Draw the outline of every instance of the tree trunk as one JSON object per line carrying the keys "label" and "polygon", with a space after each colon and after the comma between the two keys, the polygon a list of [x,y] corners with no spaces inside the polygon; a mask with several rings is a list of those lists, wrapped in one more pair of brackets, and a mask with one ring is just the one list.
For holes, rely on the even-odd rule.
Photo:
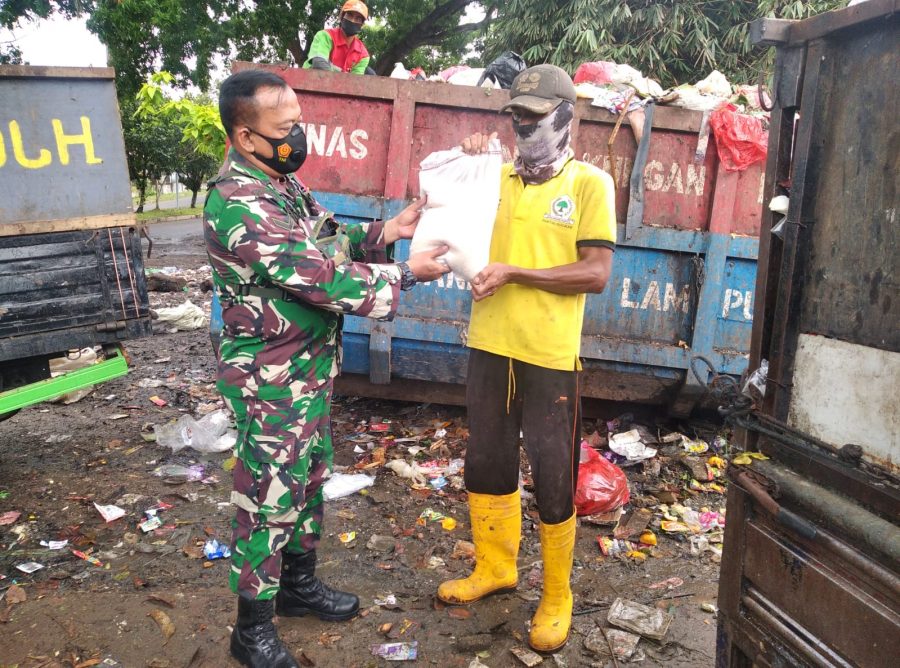
{"label": "tree trunk", "polygon": [[190,208],[195,208],[199,190],[199,188],[196,190],[191,190],[192,194],[191,205],[190,203]]}
{"label": "tree trunk", "polygon": [[160,200],[161,180],[154,180],[155,198],[155,209],[158,210],[160,209]]}
{"label": "tree trunk", "polygon": [[146,200],[147,181],[145,179],[137,180],[137,185],[139,197],[138,206],[135,213],[143,213]]}
{"label": "tree trunk", "polygon": [[295,39],[288,43],[287,48],[294,59],[296,67],[302,67],[306,60],[308,51],[309,44],[311,41],[311,37],[307,39],[307,47],[305,50],[301,45],[299,39]]}
{"label": "tree trunk", "polygon": [[489,24],[492,19],[492,10],[488,11],[484,20],[476,24],[455,27],[447,29],[438,29],[436,25],[454,14],[461,15],[467,6],[472,4],[472,0],[446,0],[436,6],[432,11],[413,26],[383,53],[378,56],[374,69],[378,75],[389,76],[396,62],[402,62],[409,53],[420,46],[438,44],[449,35],[476,30]]}

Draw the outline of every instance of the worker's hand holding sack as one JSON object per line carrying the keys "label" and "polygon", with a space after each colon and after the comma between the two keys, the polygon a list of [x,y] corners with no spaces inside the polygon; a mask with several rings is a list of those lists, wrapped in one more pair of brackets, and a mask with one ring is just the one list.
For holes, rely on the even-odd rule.
{"label": "worker's hand holding sack", "polygon": [[420,166],[420,190],[427,199],[427,205],[418,224],[410,250],[411,254],[446,246],[450,248],[443,259],[456,275],[468,281],[475,277],[488,263],[491,239],[499,198],[502,153],[500,144],[495,135],[484,136],[484,145],[473,151],[471,145],[433,153],[424,159]]}

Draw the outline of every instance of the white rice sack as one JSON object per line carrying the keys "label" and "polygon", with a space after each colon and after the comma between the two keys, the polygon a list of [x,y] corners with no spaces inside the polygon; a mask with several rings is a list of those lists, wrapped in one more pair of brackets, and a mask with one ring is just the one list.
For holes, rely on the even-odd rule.
{"label": "white rice sack", "polygon": [[460,147],[430,154],[420,165],[420,188],[422,195],[428,197],[428,202],[419,222],[409,250],[411,254],[447,245],[450,250],[442,258],[457,276],[469,282],[488,264],[491,239],[500,196],[500,176],[503,159],[500,141],[495,139],[490,143],[488,152],[476,155],[466,155]]}

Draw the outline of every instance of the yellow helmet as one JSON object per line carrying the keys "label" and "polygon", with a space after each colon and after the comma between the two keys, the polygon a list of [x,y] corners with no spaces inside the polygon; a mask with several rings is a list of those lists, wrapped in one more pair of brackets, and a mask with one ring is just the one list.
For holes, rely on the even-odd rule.
{"label": "yellow helmet", "polygon": [[367,21],[369,17],[367,6],[361,0],[348,0],[343,5],[341,9],[341,13],[350,11],[360,13]]}

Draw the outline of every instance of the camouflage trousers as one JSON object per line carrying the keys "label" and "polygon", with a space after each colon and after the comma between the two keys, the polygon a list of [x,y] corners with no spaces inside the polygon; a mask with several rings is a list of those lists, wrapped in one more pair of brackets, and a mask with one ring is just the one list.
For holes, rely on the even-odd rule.
{"label": "camouflage trousers", "polygon": [[268,600],[274,597],[279,589],[282,550],[296,555],[317,548],[323,523],[323,483],[332,469],[333,451],[330,418],[332,387],[330,380],[326,386],[310,393],[296,394],[293,398],[269,401],[252,398],[224,397],[236,417],[238,436],[235,451],[237,461],[233,473],[234,485],[231,500],[237,511],[233,521],[231,585],[232,591],[248,599]]}

